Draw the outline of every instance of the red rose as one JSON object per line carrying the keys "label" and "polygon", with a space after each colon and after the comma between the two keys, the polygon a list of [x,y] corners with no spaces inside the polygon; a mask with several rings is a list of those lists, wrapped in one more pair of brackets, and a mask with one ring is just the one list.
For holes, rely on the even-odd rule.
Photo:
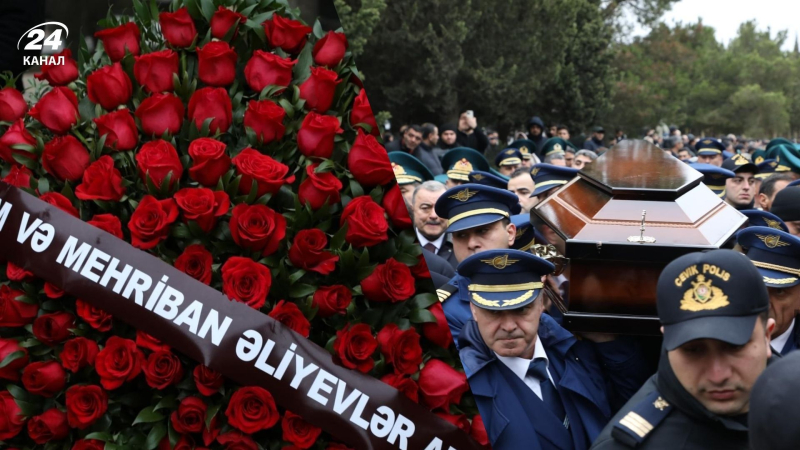
{"label": "red rose", "polygon": [[24,281],[30,281],[35,278],[33,273],[20,267],[8,261],[6,274],[7,278],[11,281],[23,282]]}
{"label": "red rose", "polygon": [[114,64],[100,68],[88,76],[86,81],[88,98],[94,103],[101,105],[104,109],[109,110],[115,109],[120,105],[126,104],[131,98],[132,94],[132,85],[128,75],[124,72],[120,63],[114,63]]}
{"label": "red rose", "polygon": [[438,346],[447,349],[454,342],[441,304],[438,302],[430,306],[429,311],[436,317],[437,323],[426,323],[422,324],[423,335],[429,340]]}
{"label": "red rose", "polygon": [[177,219],[178,213],[178,209],[174,199],[170,198],[165,200],[156,200],[153,196],[145,195],[131,216],[128,225],[131,235],[131,245],[142,250],[147,250],[154,247],[168,236],[169,232],[169,226]]}
{"label": "red rose", "polygon": [[54,56],[56,58],[63,56],[64,64],[41,64],[41,72],[34,75],[35,78],[41,80],[47,80],[51,86],[64,86],[75,80],[79,77],[77,62],[72,57],[70,48],[66,48]]}
{"label": "red rose", "polygon": [[76,314],[93,328],[105,333],[110,330],[112,326],[112,316],[106,312],[99,308],[97,308],[81,300],[76,300]]}
{"label": "red rose", "polygon": [[178,357],[168,350],[162,350],[150,354],[142,368],[147,383],[151,388],[162,390],[180,381],[184,373],[183,367]]}
{"label": "red rose", "polygon": [[373,186],[385,184],[394,180],[394,174],[386,152],[385,148],[379,144],[374,136],[365,134],[360,128],[357,137],[349,153],[347,165],[354,178],[361,184],[367,186]]}
{"label": "red rose", "polygon": [[41,342],[51,347],[68,339],[71,335],[70,329],[75,327],[75,318],[72,314],[65,312],[55,312],[57,313],[45,314],[40,316],[34,320],[32,330],[35,337]]}
{"label": "red rose", "polygon": [[139,139],[135,121],[133,117],[128,109],[122,109],[103,115],[93,120],[97,127],[99,137],[107,136],[103,146],[119,151],[126,151],[135,148]]}
{"label": "red rose", "polygon": [[412,226],[412,222],[409,216],[409,211],[398,185],[394,185],[385,193],[381,204],[395,228],[400,229],[410,228]]}
{"label": "red rose", "polygon": [[260,309],[264,304],[272,282],[272,277],[269,268],[248,258],[233,256],[228,259],[222,267],[223,293],[231,299],[247,304],[255,309]]}
{"label": "red rose", "polygon": [[89,221],[87,223],[96,227],[122,240],[123,236],[121,223],[118,217],[112,214],[97,214]]}
{"label": "red rose", "polygon": [[364,89],[361,89],[359,93],[354,100],[352,110],[350,116],[350,122],[353,127],[355,127],[359,124],[364,124],[370,127],[369,133],[375,136],[379,135],[380,131],[378,127],[372,110]]}
{"label": "red rose", "polygon": [[40,122],[47,128],[55,134],[64,135],[79,121],[78,101],[74,92],[67,88],[59,86],[55,88],[43,96],[29,111],[29,115]]}
{"label": "red rose", "polygon": [[314,164],[306,167],[307,178],[300,184],[298,192],[298,197],[301,204],[308,204],[312,210],[317,210],[323,206],[326,202],[330,205],[336,204],[340,202],[340,192],[343,186],[340,180],[331,172],[326,172],[314,173],[319,164]]}
{"label": "red rose", "polygon": [[417,372],[422,361],[423,352],[419,343],[420,337],[415,328],[410,328],[404,331],[399,329],[395,323],[389,323],[378,334],[378,338],[381,348],[381,352],[385,357],[387,362],[393,365],[396,373],[411,375]]}
{"label": "red rose", "polygon": [[393,387],[415,402],[419,403],[419,388],[416,382],[410,377],[399,374],[391,373],[384,375],[381,379],[381,381]]}
{"label": "red rose", "polygon": [[54,396],[64,388],[66,384],[66,374],[63,368],[55,361],[48,361],[44,362],[34,362],[25,367],[22,376],[22,382],[25,388],[29,393],[49,398]]}
{"label": "red rose", "polygon": [[468,434],[471,428],[470,423],[466,415],[462,414],[451,414],[439,411],[435,413],[435,414],[442,419],[454,425],[458,428],[463,432]]}
{"label": "red rose", "polygon": [[63,289],[49,282],[45,282],[44,289],[45,294],[48,298],[55,299],[62,297],[64,293]]}
{"label": "red rose", "polygon": [[323,114],[328,111],[332,105],[336,87],[342,80],[337,80],[338,74],[335,72],[322,67],[311,67],[311,75],[300,86],[300,98],[306,101],[305,104],[306,109],[313,110]]}
{"label": "red rose", "polygon": [[179,70],[179,61],[178,54],[172,50],[168,49],[150,53],[135,57],[134,72],[134,76],[139,84],[143,86],[148,92],[155,93],[167,91],[172,91],[174,87],[173,75],[178,74]]}
{"label": "red rose", "polygon": [[298,132],[297,137],[298,148],[302,154],[308,157],[326,158],[330,158],[333,152],[334,144],[334,140],[337,134],[343,133],[339,121],[336,117],[332,116],[318,114],[312,111],[304,119]]}
{"label": "red rose", "polygon": [[279,47],[289,53],[298,53],[302,49],[306,42],[307,35],[312,31],[312,28],[305,25],[298,21],[285,18],[275,13],[271,19],[266,21],[262,24],[264,28],[267,40],[272,47]]}
{"label": "red rose", "polygon": [[313,47],[312,55],[315,63],[322,66],[334,67],[340,63],[343,59],[348,46],[347,39],[344,33],[339,32],[329,31],[326,35],[321,38]]}
{"label": "red rose", "polygon": [[364,373],[370,372],[374,365],[372,355],[378,347],[378,343],[374,337],[368,324],[361,323],[351,326],[347,323],[344,328],[337,332],[333,346],[336,357],[341,362],[343,366],[352,369],[356,369]]}
{"label": "red rose", "polygon": [[348,227],[345,238],[347,242],[357,247],[369,247],[388,240],[387,232],[389,227],[384,214],[384,210],[376,203],[372,199],[369,195],[365,195],[356,198],[349,202],[347,206],[343,210],[340,221],[340,227],[346,223]]}
{"label": "red rose", "polygon": [[160,94],[155,94],[143,100],[135,112],[136,117],[139,118],[143,133],[148,136],[153,136],[160,137],[166,132],[175,135],[180,131],[185,110],[182,102],[176,95],[169,93],[162,93]]}
{"label": "red rose", "polygon": [[461,396],[470,389],[469,388],[465,374],[454,369],[447,364],[437,359],[429,359],[420,373],[418,381],[423,400],[431,409],[442,409],[448,412],[450,404],[460,404]]}
{"label": "red rose", "polygon": [[322,430],[318,427],[312,425],[305,421],[302,417],[287,410],[282,420],[281,426],[283,433],[283,440],[290,442],[297,448],[302,449],[308,449],[316,442],[320,435]]}
{"label": "red rose", "polygon": [[105,389],[110,390],[116,389],[121,386],[124,382],[133,380],[141,372],[145,359],[143,354],[137,347],[134,341],[116,336],[111,336],[107,341],[105,347],[96,355],[95,366],[98,375],[100,376],[101,384]]}
{"label": "red rose", "polygon": [[285,236],[286,230],[286,221],[284,217],[265,205],[255,204],[257,205],[238,204],[232,211],[232,215],[229,225],[234,242],[241,247],[256,251],[261,251],[263,255],[267,256],[275,252]]}
{"label": "red rose", "polygon": [[183,253],[175,260],[174,265],[177,269],[185,273],[195,279],[209,286],[212,278],[212,268],[213,258],[211,253],[201,244],[194,244],[187,246]]}
{"label": "red rose", "polygon": [[32,417],[27,423],[28,433],[31,439],[38,444],[45,444],[46,442],[65,439],[69,434],[70,430],[67,421],[67,414],[55,408],[51,408],[40,415]]}
{"label": "red rose", "polygon": [[218,442],[223,445],[225,450],[257,450],[260,448],[252,438],[239,432],[234,430],[220,435],[217,439]]}
{"label": "red rose", "polygon": [[178,184],[182,175],[183,167],[176,150],[171,143],[160,139],[157,139],[144,144],[136,155],[136,160],[140,177],[144,183],[148,175],[152,183],[159,188],[170,173],[169,189]]}
{"label": "red rose", "polygon": [[487,449],[491,448],[490,443],[484,422],[479,414],[476,414],[472,420],[471,428],[469,433],[472,438]]}
{"label": "red rose", "polygon": [[269,429],[277,423],[280,417],[271,394],[266,389],[256,386],[241,387],[231,397],[226,410],[226,415],[231,426],[240,430],[245,433],[251,434],[265,429]]}
{"label": "red rose", "polygon": [[213,395],[219,392],[220,387],[224,384],[224,379],[220,373],[201,364],[195,367],[193,373],[193,379],[198,390],[202,395],[209,396]]}
{"label": "red rose", "polygon": [[39,197],[40,200],[50,204],[75,217],[80,219],[79,213],[68,199],[61,194],[57,192],[47,192]]}
{"label": "red rose", "polygon": [[61,181],[76,181],[80,179],[90,162],[90,156],[88,151],[81,143],[78,139],[71,135],[57,136],[45,144],[42,156],[42,165],[45,170]]}
{"label": "red rose", "polygon": [[74,445],[71,450],[104,450],[105,446],[105,442],[100,440],[88,439],[81,439],[76,441]]}
{"label": "red rose", "polygon": [[166,41],[173,47],[190,47],[196,36],[198,35],[193,20],[189,14],[187,7],[182,7],[173,13],[167,12],[162,12],[158,15],[162,33]]}
{"label": "red rose", "polygon": [[21,144],[31,145],[35,147],[37,144],[36,140],[25,127],[23,119],[17,119],[0,137],[0,159],[14,165],[20,164],[14,159],[13,155],[15,154],[27,157],[29,159],[34,159],[36,155],[24,150],[10,148],[14,145]]}
{"label": "red rose", "polygon": [[84,367],[94,364],[99,348],[95,341],[82,337],[77,337],[65,342],[63,349],[59,356],[62,363],[63,367],[72,372],[76,373]]}
{"label": "red rose", "polygon": [[255,180],[257,184],[257,196],[261,196],[267,193],[273,194],[277,192],[283,184],[292,184],[295,179],[294,175],[289,175],[289,167],[281,163],[266,155],[263,155],[254,149],[247,147],[240,152],[232,161],[237,169],[237,173],[242,175],[239,187],[239,192],[244,195],[248,194],[251,190],[252,182]]}
{"label": "red rose", "polygon": [[66,403],[68,422],[71,428],[85,429],[97,421],[106,412],[108,404],[108,397],[106,392],[98,386],[94,385],[72,385],[66,392]]}
{"label": "red rose", "polygon": [[140,330],[136,330],[136,345],[141,348],[147,349],[154,352],[165,351],[170,351],[170,346],[162,343],[162,342],[151,335],[144,332]]}
{"label": "red rose", "polygon": [[16,401],[8,391],[0,391],[0,441],[7,441],[19,434],[25,424],[26,419]]}
{"label": "red rose", "polygon": [[[18,187],[30,187],[30,183],[33,173],[28,169],[24,166],[13,165],[10,170],[8,174],[1,180],[13,186]],[[0,151],[2,151],[1,147]]]}
{"label": "red rose", "polygon": [[246,81],[250,88],[257,92],[261,92],[266,87],[272,85],[288,87],[292,80],[292,70],[297,61],[290,58],[283,58],[275,54],[261,50],[255,50],[251,58],[246,65],[244,73]]}
{"label": "red rose", "polygon": [[418,263],[411,267],[411,271],[414,276],[419,279],[423,278],[427,279],[431,279],[430,273],[424,255],[420,254],[418,257]]}
{"label": "red rose", "polygon": [[202,130],[203,122],[209,118],[213,119],[210,123],[209,129],[210,133],[226,132],[232,123],[232,103],[227,91],[223,88],[206,87],[198,90],[193,94],[189,102],[188,109],[188,113],[189,119],[193,120],[198,130]]}
{"label": "red rose", "polygon": [[31,323],[36,319],[39,308],[37,303],[30,304],[17,300],[17,298],[25,295],[25,292],[11,288],[5,284],[0,286],[0,327],[21,327]]}
{"label": "red rose", "polygon": [[291,248],[289,252],[289,259],[294,266],[301,269],[318,273],[322,275],[328,275],[334,270],[339,257],[330,252],[323,250],[326,248],[328,239],[325,233],[318,229],[300,230],[295,237]]}
{"label": "red rose", "polygon": [[191,142],[188,148],[188,154],[193,159],[193,164],[189,171],[189,176],[194,180],[207,187],[215,187],[218,183],[219,179],[228,171],[231,163],[231,158],[225,153],[226,145],[219,141],[209,138],[200,138]]}
{"label": "red rose", "polygon": [[335,285],[331,286],[320,286],[314,293],[312,305],[318,307],[318,315],[322,317],[329,317],[336,314],[344,315],[352,301],[352,293],[348,287],[341,285]]}
{"label": "red rose", "polygon": [[7,364],[5,367],[0,367],[0,379],[3,379],[13,381],[18,381],[20,377],[20,370],[28,364],[29,358],[27,350],[19,345],[19,343],[14,339],[10,339],[0,338],[0,362],[4,361],[10,354],[17,352],[22,352],[23,354]]}
{"label": "red rose", "polygon": [[237,29],[232,36],[236,37],[238,30],[238,25],[246,23],[247,17],[242,14],[221,6],[219,6],[218,10],[214,13],[210,22],[211,32],[213,37],[219,39],[223,39],[233,26],[237,27]]}
{"label": "red rose", "polygon": [[272,318],[283,324],[304,337],[308,338],[310,333],[310,323],[303,314],[296,304],[282,300],[280,300],[268,315]]}
{"label": "red rose", "polygon": [[198,76],[201,81],[207,85],[212,86],[227,86],[234,82],[236,71],[237,54],[226,41],[211,41],[202,47],[197,49],[198,61]]}
{"label": "red rose", "polygon": [[176,410],[172,412],[170,419],[174,429],[179,433],[197,433],[202,431],[205,427],[205,423],[207,407],[206,403],[201,399],[197,397],[186,397],[181,400],[180,404]]}
{"label": "red rose", "polygon": [[244,126],[252,129],[256,134],[259,140],[266,144],[282,139],[285,132],[285,127],[282,123],[286,114],[285,110],[269,99],[260,101],[251,100],[244,115]]}
{"label": "red rose", "polygon": [[8,87],[0,89],[0,121],[10,122],[14,122],[19,119],[24,117],[26,112],[28,111],[28,106],[22,94],[17,90],[11,87]]}
{"label": "red rose", "polygon": [[82,184],[78,185],[75,190],[75,196],[81,200],[100,200],[119,201],[125,193],[125,189],[121,174],[114,166],[114,161],[109,155],[103,155],[96,161],[88,166],[84,174]]}
{"label": "red rose", "polygon": [[125,57],[126,50],[135,56],[140,54],[139,40],[140,36],[140,32],[138,27],[134,22],[130,22],[118,27],[102,30],[96,33],[95,36],[102,41],[105,50],[113,63],[121,60]]}

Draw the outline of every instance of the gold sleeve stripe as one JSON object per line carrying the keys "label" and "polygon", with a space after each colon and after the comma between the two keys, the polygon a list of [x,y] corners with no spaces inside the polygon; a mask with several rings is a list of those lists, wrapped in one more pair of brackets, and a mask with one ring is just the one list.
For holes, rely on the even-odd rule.
{"label": "gold sleeve stripe", "polygon": [[448,299],[451,295],[451,293],[447,291],[441,289],[437,289],[436,293],[440,302],[443,302]]}

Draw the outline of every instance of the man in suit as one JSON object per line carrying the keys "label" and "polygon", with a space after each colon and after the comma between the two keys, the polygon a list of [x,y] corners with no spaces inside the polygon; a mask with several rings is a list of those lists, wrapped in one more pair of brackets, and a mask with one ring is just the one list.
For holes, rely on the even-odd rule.
{"label": "man in suit", "polygon": [[416,233],[421,246],[426,250],[446,260],[453,269],[458,265],[452,250],[452,245],[446,238],[447,220],[438,216],[434,207],[438,199],[446,190],[444,184],[437,181],[426,181],[415,188],[411,201],[412,217]]}

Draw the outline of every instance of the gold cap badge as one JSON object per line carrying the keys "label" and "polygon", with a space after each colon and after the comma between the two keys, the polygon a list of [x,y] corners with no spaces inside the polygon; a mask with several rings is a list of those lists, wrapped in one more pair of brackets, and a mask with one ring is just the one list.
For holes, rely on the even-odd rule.
{"label": "gold cap badge", "polygon": [[477,194],[477,191],[470,191],[468,188],[461,191],[460,191],[453,195],[452,195],[448,197],[462,202],[465,202]]}
{"label": "gold cap badge", "polygon": [[505,154],[510,155],[514,154],[516,150],[510,149],[506,151],[505,150]]}
{"label": "gold cap badge", "polygon": [[776,235],[771,235],[765,236],[757,234],[755,235],[769,248],[781,247],[791,245],[788,243],[780,241],[780,237]]}
{"label": "gold cap badge", "polygon": [[695,282],[691,282],[693,288],[686,291],[681,302],[680,309],[695,312],[709,310],[715,310],[729,305],[727,297],[720,288],[712,286],[712,280],[706,280],[705,275],[698,275]]}
{"label": "gold cap badge", "polygon": [[769,227],[780,230],[783,230],[783,228],[780,223],[780,222],[766,218],[764,218],[764,220]]}
{"label": "gold cap badge", "polygon": [[473,179],[480,181],[484,179],[485,177],[481,174],[475,173],[477,174],[472,175]]}
{"label": "gold cap badge", "polygon": [[405,175],[406,173],[403,167],[400,165],[396,163],[392,162],[392,168],[395,175]]}
{"label": "gold cap badge", "polygon": [[535,167],[531,172],[531,176],[534,177],[537,175],[540,170],[540,167]]}
{"label": "gold cap badge", "polygon": [[498,256],[489,260],[480,260],[483,262],[494,267],[495,269],[501,270],[519,261],[520,260],[510,260],[508,254],[502,256]]}

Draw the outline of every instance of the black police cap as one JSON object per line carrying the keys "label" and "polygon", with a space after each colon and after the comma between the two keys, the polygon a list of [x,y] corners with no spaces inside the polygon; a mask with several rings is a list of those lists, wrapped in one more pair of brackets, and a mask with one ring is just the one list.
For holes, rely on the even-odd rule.
{"label": "black police cap", "polygon": [[751,392],[748,419],[749,436],[750,448],[754,450],[791,450],[797,449],[800,442],[800,429],[797,425],[797,419],[800,415],[800,404],[797,400],[796,393],[800,391],[800,352],[793,352],[769,365],[756,382]]}

